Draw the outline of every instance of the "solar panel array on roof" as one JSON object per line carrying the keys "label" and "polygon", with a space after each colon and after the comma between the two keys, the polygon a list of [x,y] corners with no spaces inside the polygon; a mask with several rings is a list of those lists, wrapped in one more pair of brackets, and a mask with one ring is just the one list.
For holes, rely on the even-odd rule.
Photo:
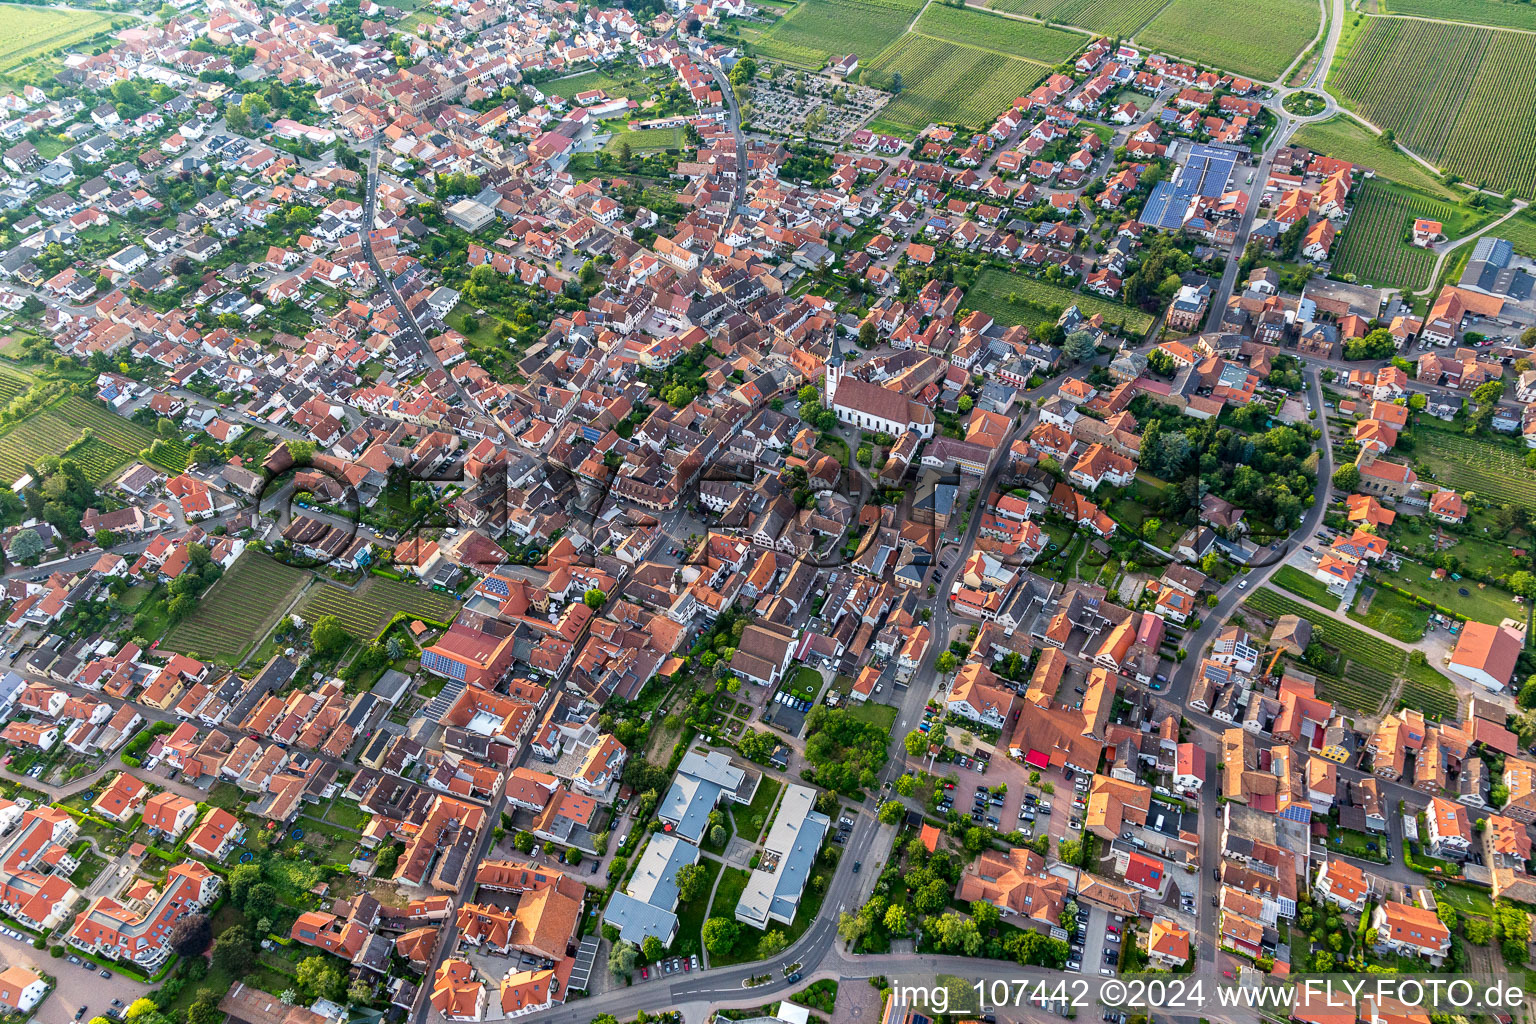
{"label": "solar panel array on roof", "polygon": [[1225,192],[1237,160],[1238,151],[1227,147],[1199,143],[1191,145],[1186,163],[1177,171],[1174,180],[1157,183],[1139,218],[1142,224],[1166,230],[1180,229],[1189,213],[1190,204],[1198,197],[1217,198]]}

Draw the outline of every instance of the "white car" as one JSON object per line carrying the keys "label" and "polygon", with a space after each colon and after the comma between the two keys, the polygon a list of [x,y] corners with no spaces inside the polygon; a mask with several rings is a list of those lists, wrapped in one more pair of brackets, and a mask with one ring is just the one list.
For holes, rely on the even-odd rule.
{"label": "white car", "polygon": [[1245,579],[1239,581],[1238,586],[1238,590],[1245,590],[1249,582]]}

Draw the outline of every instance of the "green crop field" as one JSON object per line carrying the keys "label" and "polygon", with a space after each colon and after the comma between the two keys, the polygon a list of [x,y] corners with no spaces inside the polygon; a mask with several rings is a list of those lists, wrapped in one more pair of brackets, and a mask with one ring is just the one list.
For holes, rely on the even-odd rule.
{"label": "green crop field", "polygon": [[30,378],[5,370],[0,370],[0,406],[4,406],[30,387],[32,382]]}
{"label": "green crop field", "polygon": [[1332,255],[1332,268],[1336,274],[1353,274],[1359,282],[1371,285],[1395,287],[1415,291],[1430,287],[1437,255],[1431,250],[1410,245],[1405,239],[1410,237],[1414,220],[1419,217],[1442,221],[1447,237],[1456,237],[1462,210],[1450,204],[1379,180],[1369,180],[1362,185],[1354,201],[1349,221]]}
{"label": "green crop field", "polygon": [[902,89],[871,127],[909,135],[934,123],[958,124],[973,128],[986,127],[1019,97],[1033,89],[1050,72],[1047,65],[1006,55],[997,51],[961,45],[916,34],[907,34],[872,63],[861,80],[878,88],[892,88],[895,74],[902,75]]}
{"label": "green crop field", "polygon": [[[648,94],[651,90],[642,87],[638,90],[631,85],[602,71],[591,71],[538,84],[538,89],[547,96],[552,95],[567,99],[580,93],[600,89],[605,90],[611,97],[626,96],[631,92],[642,92]],[[635,95],[637,102],[645,97],[639,95]]]}
{"label": "green crop field", "polygon": [[872,60],[905,33],[909,25],[923,6],[923,0],[805,0],[751,43],[752,51],[782,62],[818,69],[834,56],[850,53],[857,54],[863,62]]}
{"label": "green crop field", "polygon": [[1511,502],[1530,507],[1536,504],[1536,472],[1526,467],[1524,460],[1526,448],[1429,428],[1415,431],[1418,442],[1414,452],[1414,462],[1426,467],[1436,481],[1459,491],[1470,490],[1485,498],[1500,502]]}
{"label": "green crop field", "polygon": [[1496,27],[1536,30],[1536,8],[1524,0],[1377,0],[1380,12],[1453,21]]}
{"label": "green crop field", "polygon": [[1060,24],[1077,26],[1112,36],[1127,38],[1133,35],[1167,4],[1168,0],[1067,0],[988,0],[988,8],[1010,13],[1041,17]]}
{"label": "green crop field", "polygon": [[456,616],[459,603],[448,595],[413,584],[393,581],[379,576],[369,576],[352,591],[330,582],[312,589],[300,606],[299,613],[309,624],[325,615],[335,616],[347,632],[358,639],[374,640],[394,616],[401,612],[437,622],[448,622]]}
{"label": "green crop field", "polygon": [[1528,257],[1536,257],[1536,219],[1522,211],[1490,233],[1494,236],[1509,240],[1516,252]]}
{"label": "green crop field", "polygon": [[1397,183],[1415,188],[1441,199],[1456,201],[1461,197],[1422,166],[1393,146],[1389,146],[1353,118],[1342,114],[1326,120],[1303,125],[1291,139],[1294,144],[1328,156],[1351,161]]}
{"label": "green crop field", "polygon": [[1285,614],[1295,614],[1312,622],[1315,638],[1336,649],[1349,660],[1349,664],[1365,673],[1376,672],[1394,675],[1401,673],[1406,659],[1406,653],[1391,642],[1371,635],[1333,618],[1322,615],[1273,589],[1262,587],[1245,599],[1245,605],[1273,619]]}
{"label": "green crop field", "polygon": [[[59,416],[77,428],[76,433],[88,428],[100,440],[133,458],[156,441],[156,436],[143,427],[92,402],[73,395],[54,410]],[[186,469],[189,452],[185,445],[178,439],[164,441],[159,456],[153,460],[163,468],[180,474]]]}
{"label": "green crop field", "polygon": [[1127,333],[1139,336],[1151,328],[1153,318],[1145,312],[1092,294],[1074,292],[1062,287],[994,268],[983,269],[967,293],[963,305],[989,314],[1000,323],[1033,325],[1044,319],[1055,321],[1064,309],[1075,304],[1086,314],[1103,313],[1107,328],[1123,324]]}
{"label": "green crop field", "polygon": [[67,452],[64,456],[76,463],[88,479],[95,484],[99,484],[116,474],[130,460],[130,455],[94,437],[82,441]]}
{"label": "green crop field", "polygon": [[43,7],[6,4],[0,7],[0,75],[8,74],[31,59],[88,39],[110,27],[113,20],[106,15],[77,11],[51,10]]}
{"label": "green crop field", "polygon": [[1392,18],[1372,18],[1330,72],[1329,87],[1342,101],[1382,128],[1392,130],[1401,144],[1469,182],[1530,197],[1536,196],[1536,105],[1528,100],[1536,91],[1536,35],[1461,25]]}
{"label": "green crop field", "polygon": [[51,411],[40,411],[17,422],[0,437],[0,481],[10,484],[25,474],[27,465],[33,465],[44,456],[61,454],[80,436],[80,431]]}
{"label": "green crop field", "polygon": [[1273,584],[1291,592],[1321,607],[1332,609],[1336,609],[1339,603],[1339,598],[1329,593],[1325,584],[1300,569],[1286,564],[1276,571],[1271,580]]}
{"label": "green crop field", "polygon": [[1417,665],[1409,663],[1402,692],[1404,706],[1418,708],[1449,721],[1459,720],[1459,701],[1454,683],[1429,664]]}
{"label": "green crop field", "polygon": [[1221,69],[1265,81],[1277,79],[1304,48],[1316,38],[1321,19],[1320,9],[1313,0],[1174,0],[1137,33],[1137,43],[1185,58],[1215,65]]}
{"label": "green crop field", "polygon": [[204,594],[193,612],[168,630],[162,644],[164,648],[230,664],[234,663],[271,628],[273,619],[282,613],[312,575],[304,570],[285,565],[264,555],[247,552]]}
{"label": "green crop field", "polygon": [[926,8],[913,28],[915,33],[983,49],[995,50],[1004,55],[1036,61],[1047,65],[1059,63],[1076,54],[1089,40],[1080,33],[1005,18],[972,9],[933,4]]}

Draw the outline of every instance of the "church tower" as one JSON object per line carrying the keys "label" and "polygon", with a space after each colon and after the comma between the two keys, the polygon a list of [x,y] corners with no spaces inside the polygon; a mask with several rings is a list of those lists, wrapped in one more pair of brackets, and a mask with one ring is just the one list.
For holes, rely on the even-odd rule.
{"label": "church tower", "polygon": [[825,377],[824,388],[825,402],[828,409],[833,408],[836,389],[844,373],[844,361],[839,347],[837,332],[834,328],[830,352],[825,364]]}

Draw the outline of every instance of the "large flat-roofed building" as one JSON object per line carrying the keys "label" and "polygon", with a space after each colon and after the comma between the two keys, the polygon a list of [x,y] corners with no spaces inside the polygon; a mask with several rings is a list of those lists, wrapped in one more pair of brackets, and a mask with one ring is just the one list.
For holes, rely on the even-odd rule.
{"label": "large flat-roofed building", "polygon": [[747,772],[733,764],[728,756],[718,750],[705,755],[690,750],[680,762],[676,775],[658,809],[658,816],[664,824],[672,826],[672,831],[691,842],[697,843],[707,827],[710,812],[725,798],[738,802],[750,801],[751,793],[742,791],[747,787]]}
{"label": "large flat-roofed building", "polygon": [[623,890],[613,895],[604,912],[604,922],[618,928],[621,940],[639,945],[649,936],[654,935],[669,947],[677,935],[678,921],[675,912],[679,897],[676,875],[681,868],[698,862],[699,849],[674,833],[656,833],[649,840],[633,874]]}
{"label": "large flat-roofed building", "polygon": [[809,879],[816,856],[830,826],[830,818],[814,810],[816,792],[808,787],[791,785],[785,790],[773,825],[764,843],[758,866],[751,874],[735,910],[736,920],[760,928],[766,927],[770,919],[791,925]]}

